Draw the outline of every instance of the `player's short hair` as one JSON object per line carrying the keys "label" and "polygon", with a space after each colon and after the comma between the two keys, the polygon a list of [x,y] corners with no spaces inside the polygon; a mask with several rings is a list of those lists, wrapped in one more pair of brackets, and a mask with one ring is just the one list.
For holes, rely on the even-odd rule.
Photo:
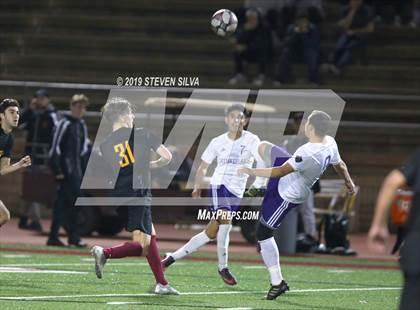
{"label": "player's short hair", "polygon": [[114,97],[110,99],[109,99],[102,109],[103,115],[107,120],[113,123],[114,123],[122,116],[131,113],[132,111],[131,103],[127,100],[123,98],[119,97]]}
{"label": "player's short hair", "polygon": [[330,128],[331,118],[328,114],[322,111],[316,110],[314,110],[310,115],[308,118],[308,121],[313,127],[317,136],[321,137],[325,136],[328,132],[329,128]]}
{"label": "player's short hair", "polygon": [[87,107],[89,104],[89,99],[86,95],[82,94],[74,94],[70,100],[70,105],[72,106],[76,104],[77,103],[84,103]]}
{"label": "player's short hair", "polygon": [[239,111],[244,113],[245,114],[246,114],[246,110],[244,105],[237,103],[235,103],[231,105],[226,107],[225,110],[225,116],[228,116],[231,112],[235,111]]}
{"label": "player's short hair", "polygon": [[0,113],[4,113],[7,108],[11,107],[15,107],[20,108],[19,102],[17,100],[9,98],[5,99],[0,103]]}

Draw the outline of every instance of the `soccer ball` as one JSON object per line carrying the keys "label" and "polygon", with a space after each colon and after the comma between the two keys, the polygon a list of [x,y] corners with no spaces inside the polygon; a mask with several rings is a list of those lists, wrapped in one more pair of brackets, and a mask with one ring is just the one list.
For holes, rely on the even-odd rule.
{"label": "soccer ball", "polygon": [[214,32],[218,35],[223,37],[228,36],[234,33],[236,29],[238,24],[238,20],[235,14],[231,11],[227,9],[221,9],[214,13],[211,20],[211,27]]}

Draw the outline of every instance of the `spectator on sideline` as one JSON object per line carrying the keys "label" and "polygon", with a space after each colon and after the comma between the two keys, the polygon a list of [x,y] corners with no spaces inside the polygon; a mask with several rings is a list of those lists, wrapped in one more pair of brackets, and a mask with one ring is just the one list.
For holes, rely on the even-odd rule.
{"label": "spectator on sideline", "polygon": [[[24,110],[20,119],[20,127],[27,131],[25,152],[32,157],[32,165],[31,170],[36,169],[48,163],[48,153],[52,143],[53,134],[58,121],[57,111],[51,103],[48,93],[45,89],[38,89],[32,99],[28,108]],[[34,202],[26,201],[23,213],[18,224],[19,228],[38,231],[42,231],[42,227],[40,221],[40,203]],[[29,218],[32,223],[27,223]]]}
{"label": "spectator on sideline", "polygon": [[343,11],[342,18],[338,24],[343,30],[337,42],[334,50],[330,57],[330,64],[329,68],[331,72],[338,76],[341,75],[343,67],[351,63],[353,54],[355,50],[365,49],[367,45],[367,36],[374,31],[374,25],[371,11],[369,7],[363,3],[363,0],[350,0],[349,5]]}
{"label": "spectator on sideline", "polygon": [[66,245],[59,239],[59,228],[66,222],[68,231],[68,246],[84,247],[88,246],[81,239],[79,233],[77,224],[78,214],[78,209],[75,205],[76,198],[82,195],[80,188],[84,171],[89,153],[89,142],[87,128],[82,116],[86,113],[86,108],[89,104],[89,100],[84,94],[75,94],[70,101],[70,114],[65,115],[59,122],[53,138],[53,143],[49,154],[51,167],[59,184],[56,202],[54,206],[52,223],[47,245],[56,246],[62,246]]}

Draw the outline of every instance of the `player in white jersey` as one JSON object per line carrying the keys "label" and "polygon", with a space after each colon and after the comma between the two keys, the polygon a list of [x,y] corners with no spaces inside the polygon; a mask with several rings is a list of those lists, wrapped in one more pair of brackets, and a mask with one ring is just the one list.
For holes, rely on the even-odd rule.
{"label": "player in white jersey", "polygon": [[327,113],[320,111],[312,111],[305,126],[305,133],[310,141],[297,149],[293,156],[289,157],[287,152],[283,149],[263,141],[259,147],[260,154],[269,154],[274,163],[273,168],[256,168],[242,167],[238,170],[238,174],[245,174],[266,177],[271,177],[262,206],[262,214],[257,231],[257,236],[261,249],[261,255],[270,275],[271,287],[266,297],[271,300],[276,298],[289,289],[288,285],[283,279],[280,266],[278,249],[272,233],[281,223],[288,212],[306,200],[313,184],[317,181],[330,164],[344,180],[350,194],[354,194],[355,186],[350,176],[346,165],[341,158],[334,138],[327,135],[331,119]]}
{"label": "player in white jersey", "polygon": [[244,193],[248,176],[246,175],[237,175],[237,169],[242,166],[252,167],[254,160],[263,160],[259,157],[258,150],[258,146],[261,140],[256,135],[243,129],[246,122],[244,114],[244,106],[240,104],[233,104],[226,109],[225,114],[225,122],[228,128],[227,132],[213,139],[201,156],[202,160],[196,174],[194,189],[192,193],[192,197],[200,197],[203,186],[203,180],[211,163],[217,158],[217,165],[211,179],[211,195],[213,199],[213,207],[209,210],[218,216],[214,219],[210,220],[205,230],[194,236],[183,246],[166,257],[162,262],[165,268],[169,266],[177,260],[197,250],[202,246],[212,240],[217,238],[218,271],[224,282],[229,285],[234,285],[238,282],[228,269],[228,256],[229,234],[232,227],[229,212],[237,210],[241,199]]}

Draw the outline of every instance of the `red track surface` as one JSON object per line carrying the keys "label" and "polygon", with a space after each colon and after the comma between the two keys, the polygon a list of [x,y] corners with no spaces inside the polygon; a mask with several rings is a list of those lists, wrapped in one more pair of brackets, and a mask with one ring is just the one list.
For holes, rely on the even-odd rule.
{"label": "red track surface", "polygon": [[[282,261],[282,265],[303,266],[325,267],[340,268],[364,269],[391,270],[399,270],[398,266],[388,265],[377,265],[355,264],[342,263],[320,262],[313,262],[307,261],[303,262],[299,261]],[[90,256],[89,252],[83,251],[53,250],[54,249],[28,249],[8,247],[1,250],[4,252],[19,252],[41,254],[73,255]],[[241,258],[230,258],[230,262],[251,263],[261,263],[261,259]],[[188,260],[197,261],[208,261],[215,262],[218,260],[216,258],[206,257],[185,257],[184,259]]]}
{"label": "red track surface", "polygon": [[[13,220],[0,229],[0,243],[5,247],[0,251],[15,252],[25,252],[45,254],[76,255],[89,255],[88,251],[76,250],[61,250],[56,248],[46,249],[16,248],[13,244],[45,245],[47,234],[41,234],[19,229],[17,227],[17,220]],[[158,236],[160,249],[170,251],[176,249],[182,245],[192,236],[198,232],[197,230],[183,229],[176,229],[171,225],[156,225],[156,229]],[[391,266],[387,265],[369,265],[356,263],[354,264],[340,263],[339,260],[348,260],[352,257],[333,256],[337,263],[325,262],[299,262],[283,261],[283,264],[299,266],[316,266],[340,268],[383,269],[398,269],[396,265]],[[366,235],[354,235],[350,238],[352,247],[360,254],[356,258],[365,260],[396,261],[398,257],[389,255],[372,255],[366,248]],[[231,241],[230,252],[240,254],[256,254],[256,250],[255,246],[247,244],[239,232],[231,232]],[[129,233],[125,232],[111,238],[97,237],[88,237],[84,239],[89,245],[99,244],[103,246],[110,246],[121,242],[130,238]],[[257,263],[261,263],[261,259],[231,258],[231,262]],[[202,247],[200,251],[216,253],[216,247],[214,243],[211,243]],[[187,259],[205,261],[216,261],[216,256],[214,257],[189,257]],[[49,227],[50,221],[43,221],[43,227]],[[389,245],[392,246],[394,239],[389,241]],[[67,240],[63,235],[62,241]]]}

